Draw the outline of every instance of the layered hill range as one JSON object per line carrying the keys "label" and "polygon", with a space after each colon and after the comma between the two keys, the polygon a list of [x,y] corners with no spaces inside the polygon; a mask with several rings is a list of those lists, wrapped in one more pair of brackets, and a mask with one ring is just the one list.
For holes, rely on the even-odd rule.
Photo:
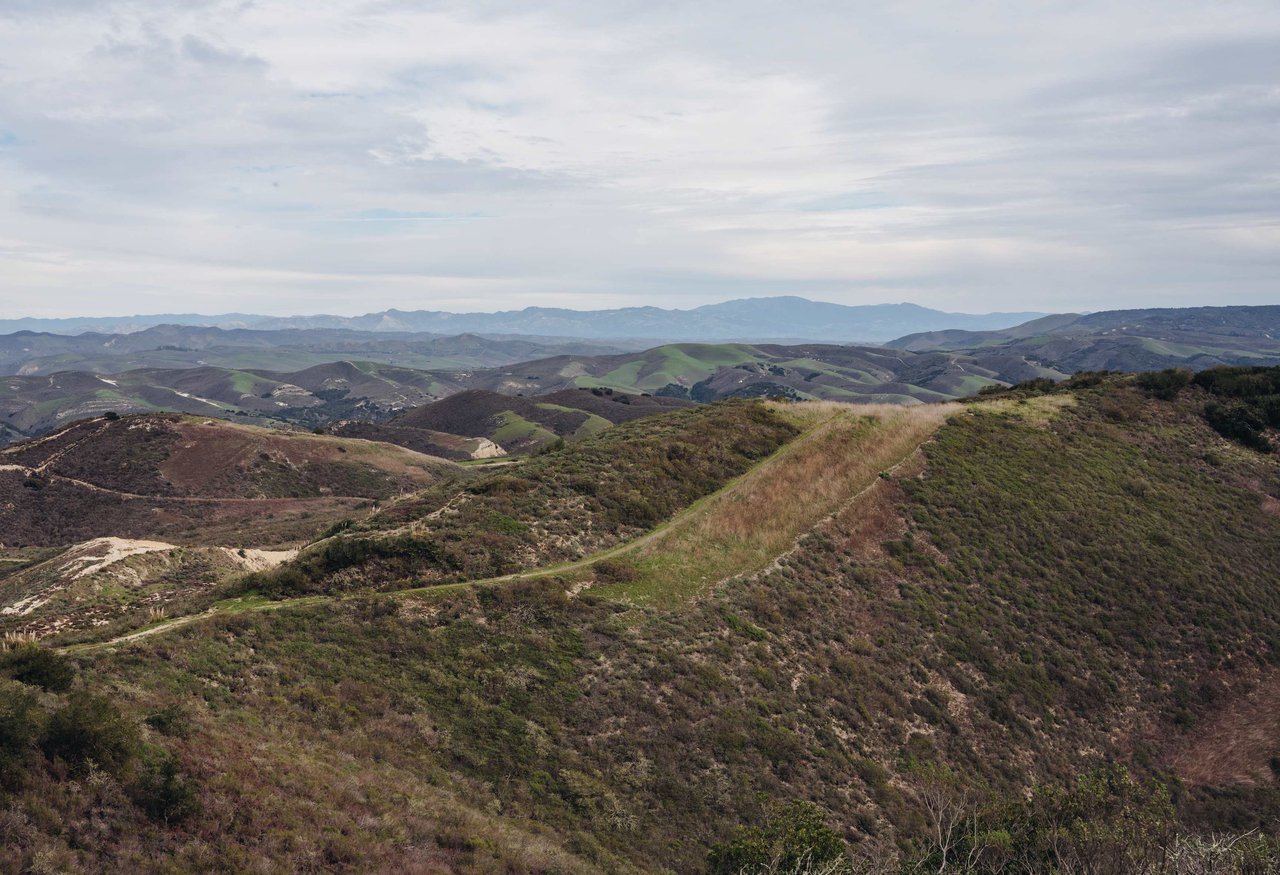
{"label": "layered hill range", "polygon": [[[999,351],[976,353],[919,353],[871,347],[825,345],[673,344],[633,353],[560,355],[496,367],[427,371],[362,361],[333,362],[290,373],[202,366],[176,369],[141,369],[111,375],[69,371],[43,376],[0,376],[0,429],[9,439],[37,435],[77,418],[92,415],[169,410],[260,423],[275,421],[309,428],[353,420],[377,423],[466,389],[481,389],[505,395],[541,395],[579,388],[598,388],[638,396],[649,394],[705,402],[728,397],[777,396],[872,402],[916,403],[966,396],[988,385],[1062,374]],[[426,414],[417,427],[440,431],[448,422]],[[503,422],[479,436],[492,438]],[[563,404],[563,397],[538,403]],[[568,436],[563,427],[555,427],[556,435]]]}
{"label": "layered hill range", "polygon": [[[704,402],[733,397],[774,397],[910,404],[966,397],[986,387],[1042,377],[1059,380],[1080,370],[1139,370],[1280,362],[1280,307],[1223,307],[1049,316],[1009,328],[977,332],[954,330],[905,336],[880,347],[821,344],[678,343],[622,353],[589,341],[462,336],[447,338],[324,330],[261,331],[163,327],[126,335],[69,337],[14,335],[0,339],[0,358],[12,370],[36,370],[78,362],[85,368],[114,367],[125,361],[181,363],[182,367],[144,368],[109,374],[80,369],[0,378],[0,441],[38,435],[83,416],[171,410],[260,424],[276,423],[303,428],[334,427],[349,435],[389,440],[454,459],[524,451],[560,438],[580,437],[601,426],[585,395],[565,396],[566,390],[608,389],[646,407],[645,395]],[[557,394],[533,403],[469,394],[470,413],[458,403],[426,411],[426,405],[472,389],[511,397]],[[295,363],[345,354],[381,356],[379,361],[349,358],[290,371],[248,365]],[[428,369],[393,363],[407,360],[433,366]],[[566,417],[556,406],[580,411]]]}
{"label": "layered hill range", "polygon": [[[0,580],[0,629],[41,643],[0,655],[4,779],[0,784],[0,871],[214,871],[379,871],[598,875],[806,872],[1269,872],[1280,858],[1280,461],[1280,369],[1042,379],[960,403],[859,405],[736,398],[713,404],[643,398],[654,413],[604,427],[564,418],[582,436],[515,459],[454,465],[373,441],[274,433],[187,417],[98,419],[7,450],[17,503],[57,487],[145,496],[153,516],[98,512],[92,543],[12,550]],[[261,538],[241,554],[234,542],[152,536],[146,522],[185,498],[269,501],[278,492],[325,493],[376,500],[289,542]],[[558,391],[600,416],[636,404],[590,387]],[[827,868],[772,865],[821,852]],[[1193,861],[1148,869],[1131,861]]]}
{"label": "layered hill range", "polygon": [[522,336],[516,337],[317,329],[299,330],[245,330],[175,325],[159,325],[134,332],[58,334],[25,330],[0,336],[0,375],[47,375],[73,370],[101,374],[114,374],[132,370],[166,370],[207,366],[235,370],[298,371],[344,359],[423,370],[487,368],[561,353],[598,354],[640,348],[634,345],[602,343],[581,339]]}

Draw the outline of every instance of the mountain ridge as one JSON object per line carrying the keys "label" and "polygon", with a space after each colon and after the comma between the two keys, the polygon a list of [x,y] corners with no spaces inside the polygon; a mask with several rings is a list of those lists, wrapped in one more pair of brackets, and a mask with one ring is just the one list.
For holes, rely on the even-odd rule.
{"label": "mountain ridge", "polygon": [[68,331],[113,330],[125,334],[162,324],[265,330],[294,329],[350,329],[380,332],[487,333],[522,334],[616,340],[825,340],[882,342],[913,332],[943,328],[986,329],[1008,327],[1045,314],[1030,312],[974,314],[944,312],[909,303],[849,305],[809,300],[795,295],[737,299],[685,309],[648,306],[588,310],[548,307],[530,307],[489,313],[391,309],[348,317],[324,314],[281,317],[234,313],[211,316],[180,314],[122,317],[0,320],[0,332],[43,329]]}

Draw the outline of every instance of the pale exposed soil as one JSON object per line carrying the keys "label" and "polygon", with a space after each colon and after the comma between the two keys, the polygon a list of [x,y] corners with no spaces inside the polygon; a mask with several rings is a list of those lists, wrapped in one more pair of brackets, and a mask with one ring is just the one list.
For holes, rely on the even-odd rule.
{"label": "pale exposed soil", "polygon": [[86,542],[71,549],[58,560],[61,564],[61,571],[73,580],[85,577],[129,556],[150,552],[173,549],[174,545],[158,541],[132,540],[114,537],[103,537]]}

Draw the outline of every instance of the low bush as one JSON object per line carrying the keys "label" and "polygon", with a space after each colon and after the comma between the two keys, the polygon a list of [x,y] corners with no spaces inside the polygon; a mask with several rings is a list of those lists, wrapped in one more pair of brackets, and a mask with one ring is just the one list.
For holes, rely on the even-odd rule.
{"label": "low bush", "polygon": [[62,760],[75,771],[82,771],[92,764],[114,774],[122,772],[136,754],[139,740],[137,729],[108,698],[78,689],[69,695],[66,704],[50,715],[39,742],[41,748],[51,760]]}
{"label": "low bush", "polygon": [[136,804],[153,819],[168,824],[178,823],[198,813],[201,807],[195,786],[192,781],[180,772],[174,756],[167,750],[152,748],[144,752],[138,774],[131,788],[131,794]]}
{"label": "low bush", "polygon": [[31,643],[0,654],[0,677],[5,677],[52,692],[62,692],[70,688],[76,672],[70,661],[46,648]]}
{"label": "low bush", "polygon": [[0,786],[12,786],[18,783],[34,750],[34,743],[42,730],[44,715],[38,705],[36,693],[17,683],[0,681]]}
{"label": "low bush", "polygon": [[1137,385],[1150,396],[1162,400],[1171,400],[1176,397],[1181,390],[1191,383],[1192,377],[1191,371],[1181,368],[1171,368],[1165,370],[1140,374],[1136,379]]}

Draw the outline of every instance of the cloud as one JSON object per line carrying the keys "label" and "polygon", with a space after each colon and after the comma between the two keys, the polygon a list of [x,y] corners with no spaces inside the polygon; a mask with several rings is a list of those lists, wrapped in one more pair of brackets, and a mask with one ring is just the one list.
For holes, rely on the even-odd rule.
{"label": "cloud", "polygon": [[1124,305],[1274,302],[1280,255],[1280,159],[1274,146],[1280,107],[1280,12],[1272,3],[900,4],[762,3],[643,4],[626,0],[539,3],[258,0],[9,1],[0,11],[0,300],[6,312],[44,315],[154,309],[360,312],[389,306],[494,309],[539,302],[584,306],[624,303],[694,304],[738,294],[799,293],[847,303],[905,299],[962,309],[1086,309]]}

